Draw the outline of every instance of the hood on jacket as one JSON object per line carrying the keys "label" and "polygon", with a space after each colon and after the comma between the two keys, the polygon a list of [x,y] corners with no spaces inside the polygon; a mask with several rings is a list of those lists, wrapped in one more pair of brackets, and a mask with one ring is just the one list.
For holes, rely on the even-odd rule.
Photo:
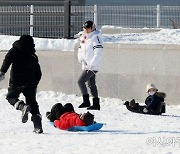
{"label": "hood on jacket", "polygon": [[24,53],[30,54],[34,54],[35,52],[35,48],[34,48],[35,46],[33,38],[29,35],[22,35],[19,40],[18,40],[13,43],[13,48],[15,48]]}
{"label": "hood on jacket", "polygon": [[165,98],[166,97],[166,93],[162,92],[157,92],[157,96],[162,97],[160,98]]}

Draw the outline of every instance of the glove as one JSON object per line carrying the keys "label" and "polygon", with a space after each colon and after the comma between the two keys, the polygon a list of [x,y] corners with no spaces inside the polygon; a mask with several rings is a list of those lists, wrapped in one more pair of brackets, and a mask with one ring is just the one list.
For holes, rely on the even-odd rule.
{"label": "glove", "polygon": [[144,108],[143,111],[143,113],[148,113],[148,112],[147,108]]}
{"label": "glove", "polygon": [[5,73],[1,72],[0,73],[0,82],[2,79],[3,81],[5,77]]}

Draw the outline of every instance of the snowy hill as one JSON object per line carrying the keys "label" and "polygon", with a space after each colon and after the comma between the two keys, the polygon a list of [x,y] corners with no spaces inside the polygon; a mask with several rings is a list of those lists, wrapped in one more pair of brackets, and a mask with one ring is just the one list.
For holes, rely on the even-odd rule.
{"label": "snowy hill", "polygon": [[[87,111],[86,109],[79,109],[78,106],[81,102],[82,98],[75,95],[67,95],[60,92],[46,91],[37,92],[37,100],[38,100],[43,120],[43,124],[44,134],[33,134],[33,125],[30,119],[30,114],[29,117],[29,121],[25,124],[21,123],[21,112],[16,110],[7,102],[6,97],[7,89],[0,89],[0,154],[70,154],[149,154],[180,154],[180,106],[167,106],[167,112],[164,116],[142,115],[129,112],[125,107],[122,100],[114,98],[101,98],[101,111],[90,111],[95,115],[95,119],[97,122],[101,122],[105,124],[100,131],[92,132],[69,132],[60,130],[52,127],[47,121],[45,114],[54,104],[59,102],[63,104],[69,102],[73,104],[76,112],[83,113]],[[157,44],[176,44],[180,45],[180,30],[168,30],[164,29],[159,32],[151,33],[145,33],[139,34],[135,33],[129,34],[103,35],[103,41],[106,43],[134,43]],[[50,50],[65,51],[73,51],[73,46],[78,40],[54,39],[47,39],[35,38],[36,49],[50,51]],[[16,36],[8,36],[0,35],[0,42],[1,50],[9,50],[13,42],[20,38]],[[24,98],[21,94],[21,99],[25,99]]]}
{"label": "snowy hill", "polygon": [[[74,105],[76,112],[83,113],[87,111],[86,109],[78,109],[78,106],[81,102],[81,98],[74,95],[67,95],[51,91],[47,92],[43,91],[37,94],[37,99],[39,103],[42,116],[43,116],[43,124],[44,134],[35,134],[32,132],[33,126],[29,115],[29,121],[25,124],[21,123],[20,116],[21,118],[21,112],[16,110],[11,106],[8,103],[5,98],[7,91],[6,89],[0,89],[0,126],[1,124],[0,133],[0,154],[29,154],[33,153],[42,154],[84,154],[82,153],[91,154],[133,154],[131,153],[140,154],[178,154],[180,151],[180,140],[179,136],[180,132],[180,113],[179,115],[180,106],[167,106],[167,113],[163,116],[159,116],[141,115],[127,111],[122,100],[113,98],[101,98],[101,111],[91,111],[95,116],[95,120],[99,122],[105,123],[104,127],[99,131],[95,132],[69,132],[60,130],[52,127],[47,121],[45,115],[46,111],[49,111],[52,105],[58,102],[64,103],[70,102]],[[23,96],[21,96],[22,100]]]}

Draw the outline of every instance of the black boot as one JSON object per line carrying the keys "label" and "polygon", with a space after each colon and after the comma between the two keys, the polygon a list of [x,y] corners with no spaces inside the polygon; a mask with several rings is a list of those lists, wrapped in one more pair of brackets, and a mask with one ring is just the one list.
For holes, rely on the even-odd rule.
{"label": "black boot", "polygon": [[21,115],[22,123],[26,123],[28,120],[28,113],[29,113],[31,109],[30,110],[30,106],[25,104],[24,101],[20,101],[16,102],[14,106],[15,106],[16,109],[22,111],[22,117]]}
{"label": "black boot", "polygon": [[42,125],[41,121],[42,119],[40,114],[34,114],[33,116],[32,114],[31,121],[33,122],[34,126],[34,132],[38,134],[43,133]]}
{"label": "black boot", "polygon": [[87,108],[89,110],[100,110],[99,98],[97,97],[95,98],[93,98],[93,105]]}
{"label": "black boot", "polygon": [[79,108],[83,108],[88,107],[90,106],[89,95],[88,93],[87,95],[83,95],[83,102],[79,107]]}

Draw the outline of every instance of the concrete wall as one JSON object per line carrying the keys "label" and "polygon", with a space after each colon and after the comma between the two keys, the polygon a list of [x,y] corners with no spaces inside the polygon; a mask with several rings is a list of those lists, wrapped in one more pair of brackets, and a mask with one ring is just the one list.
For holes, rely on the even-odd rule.
{"label": "concrete wall", "polygon": [[[180,87],[180,68],[179,70],[180,63],[179,58],[180,60],[180,46],[176,45],[148,45],[126,44],[105,44],[105,49],[103,63],[103,67],[101,71],[102,76],[107,77],[106,80],[108,83],[109,90],[112,91],[111,96],[114,97],[114,95],[125,100],[129,99],[134,98],[139,101],[143,102],[146,96],[145,90],[147,83],[152,83],[156,84],[159,90],[167,93],[166,102],[170,104],[180,104],[178,100],[179,100],[180,96],[179,97],[180,90],[179,85]],[[106,91],[102,91],[102,94],[106,96]]]}
{"label": "concrete wall", "polygon": [[[180,62],[180,46],[176,45],[151,45],[123,44],[116,44],[104,44],[104,49],[102,69],[100,71],[97,75],[97,84],[99,91],[99,95],[103,97],[113,97],[122,99],[127,100],[134,98],[138,101],[143,102],[147,95],[146,95],[145,91],[147,83],[155,83],[159,90],[167,93],[166,103],[171,104],[180,104],[179,99],[180,101],[180,68],[179,70]],[[43,74],[42,79],[39,85],[38,89],[39,91],[46,90],[60,91],[69,94],[75,94],[80,95],[80,92],[77,83],[78,78],[81,72],[81,65],[77,61],[77,45],[74,52],[42,51],[37,51]],[[5,80],[0,82],[0,88],[7,88],[8,84],[9,72],[7,72]],[[1,63],[6,53],[1,51],[0,55]]]}

